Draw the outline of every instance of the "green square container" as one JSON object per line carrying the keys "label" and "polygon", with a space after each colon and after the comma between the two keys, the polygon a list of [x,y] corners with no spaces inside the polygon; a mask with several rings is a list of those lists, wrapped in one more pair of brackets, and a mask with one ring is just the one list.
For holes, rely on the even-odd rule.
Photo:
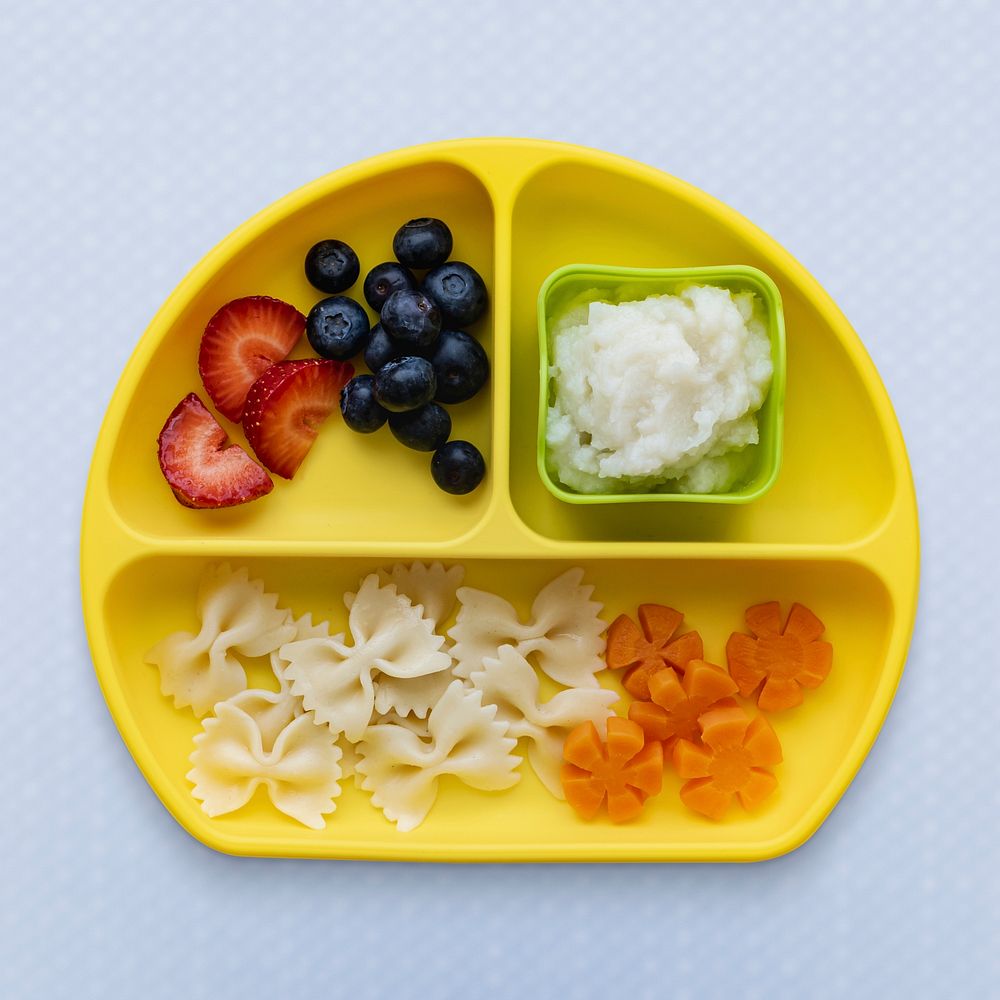
{"label": "green square container", "polygon": [[[575,504],[661,502],[716,503],[741,504],[756,500],[769,490],[777,478],[781,462],[786,369],[785,336],[782,303],[778,288],[769,276],[755,267],[740,265],[653,269],[570,263],[552,272],[540,287],[537,306],[540,366],[537,460],[539,474],[547,489],[558,499]],[[738,489],[717,493],[625,493],[583,494],[558,483],[550,471],[547,460],[546,427],[548,410],[554,389],[549,376],[552,322],[570,309],[595,301],[614,303],[632,301],[658,294],[672,294],[695,284],[715,285],[735,291],[753,291],[763,308],[765,325],[771,345],[773,375],[769,392],[758,415],[759,442],[751,447],[754,453],[746,476]]]}

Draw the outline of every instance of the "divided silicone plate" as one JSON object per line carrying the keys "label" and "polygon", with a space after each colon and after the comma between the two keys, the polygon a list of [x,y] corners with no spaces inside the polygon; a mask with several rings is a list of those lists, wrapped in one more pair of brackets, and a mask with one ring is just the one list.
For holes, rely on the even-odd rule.
{"label": "divided silicone plate", "polygon": [[[335,172],[284,198],[239,228],[193,269],[150,323],[114,392],[95,451],[83,513],[81,568],[84,614],[95,667],[112,715],[139,768],[173,816],[195,837],[218,850],[239,854],[413,860],[754,860],[782,854],[807,840],[840,798],[878,733],[902,671],[915,613],[918,578],[918,530],[913,486],[900,431],[878,376],[858,339],[828,296],[787,253],[738,214],[683,182],[636,163],[592,150],[536,141],[478,140],[429,145],[389,154]],[[210,561],[245,565],[295,611],[345,622],[342,597],[367,571],[414,559],[464,563],[467,584],[502,593],[525,613],[537,589],[569,566],[582,566],[609,620],[647,600],[677,606],[706,639],[706,658],[724,664],[724,644],[748,605],[766,600],[802,601],[822,616],[835,647],[834,671],[799,709],[770,716],[785,751],[778,792],[753,815],[735,808],[721,824],[705,820],[680,805],[677,778],[667,769],[664,790],[631,825],[584,821],[545,791],[525,764],[520,785],[504,793],[482,793],[445,781],[427,821],[412,833],[399,833],[349,780],[324,831],[310,831],[272,808],[262,789],[242,811],[210,820],[190,794],[188,755],[200,723],[159,694],[157,671],[143,663],[144,652],[169,631],[193,628],[198,575]],[[388,434],[354,435],[332,417],[294,480],[257,503],[216,513],[186,510],[173,499],[156,466],[155,439],[166,416],[184,393],[200,391],[196,351],[206,320],[227,300],[246,294],[273,294],[306,311],[320,296],[302,276],[302,255],[316,239],[335,235],[353,244],[365,269],[391,256],[391,235],[402,221],[420,215],[442,216],[455,233],[455,253],[482,272],[492,293],[491,312],[478,329],[494,365],[490,390],[453,411],[455,434],[481,446],[490,469],[483,487],[464,499],[439,493],[429,476],[428,457],[402,448]],[[788,357],[783,466],[773,490],[743,506],[684,504],[571,505],[558,501],[542,485],[536,466],[538,368],[535,308],[540,283],[558,266],[579,261],[641,267],[672,267],[740,263],[759,267],[775,281],[783,297]]]}

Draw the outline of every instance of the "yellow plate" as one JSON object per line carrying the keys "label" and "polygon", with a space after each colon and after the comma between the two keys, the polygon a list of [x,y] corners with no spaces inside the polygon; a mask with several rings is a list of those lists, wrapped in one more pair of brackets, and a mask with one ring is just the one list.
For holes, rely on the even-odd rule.
{"label": "yellow plate", "polygon": [[[113,717],[136,762],[169,811],[194,837],[219,850],[238,854],[417,860],[754,860],[786,853],[810,837],[843,793],[877,735],[901,675],[915,614],[918,577],[918,530],[913,485],[902,438],[886,393],[858,338],[825,292],[782,248],[735,212],[678,179],[612,155],[556,143],[498,139],[442,143],[395,152],[337,171],[287,196],[240,227],[194,268],[155,316],[120,379],[95,448],[83,514],[81,568],[84,613],[95,668]],[[647,600],[678,606],[705,638],[708,659],[724,663],[724,644],[748,605],[767,599],[800,600],[823,617],[835,646],[834,670],[801,708],[771,717],[785,750],[778,793],[752,816],[735,809],[724,823],[711,823],[681,807],[674,774],[636,823],[584,822],[545,792],[525,764],[520,785],[505,793],[485,793],[446,783],[426,822],[412,833],[398,833],[349,781],[324,831],[311,831],[272,809],[261,789],[244,810],[212,820],[202,812],[185,779],[196,720],[159,695],[157,671],[143,663],[143,653],[164,634],[193,627],[197,578],[208,562],[222,559],[248,567],[297,612],[343,620],[342,594],[373,568],[411,559],[461,561],[469,584],[509,595],[525,611],[536,588],[569,566],[583,566],[610,618]],[[257,503],[216,513],[187,510],[175,502],[158,471],[154,439],[171,408],[187,391],[201,391],[196,362],[200,332],[218,305],[243,294],[273,294],[306,311],[319,296],[302,276],[303,253],[316,239],[337,235],[356,248],[365,269],[391,256],[391,235],[403,220],[422,215],[442,216],[455,233],[455,252],[485,275],[493,300],[482,336],[494,366],[490,391],[454,410],[455,434],[480,444],[490,466],[487,481],[473,496],[458,498],[439,493],[430,479],[427,456],[405,450],[386,434],[355,436],[334,421],[322,432],[297,477]],[[747,263],[770,274],[784,298],[788,354],[785,457],[779,480],[768,496],[744,507],[667,504],[576,506],[561,503],[544,488],[536,469],[537,344],[534,305],[542,279],[561,264],[583,260],[645,268]]]}

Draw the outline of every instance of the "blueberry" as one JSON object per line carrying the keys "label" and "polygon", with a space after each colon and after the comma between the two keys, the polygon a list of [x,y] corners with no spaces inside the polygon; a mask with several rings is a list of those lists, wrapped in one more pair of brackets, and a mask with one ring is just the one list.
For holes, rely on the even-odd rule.
{"label": "blueberry", "polygon": [[390,295],[381,312],[381,325],[401,350],[413,353],[432,344],[437,338],[441,328],[441,313],[434,301],[422,292],[414,290],[399,290]]}
{"label": "blueberry", "polygon": [[377,372],[389,361],[394,360],[397,356],[396,345],[378,322],[372,329],[369,342],[364,352],[364,361],[370,371]]}
{"label": "blueberry", "polygon": [[444,324],[450,327],[463,328],[473,323],[485,312],[488,302],[488,294],[484,281],[476,271],[467,264],[459,261],[451,261],[429,272],[424,279],[422,288],[439,306]]}
{"label": "blueberry", "polygon": [[308,252],[305,259],[305,273],[311,284],[320,290],[329,293],[337,293],[348,289],[359,278],[360,266],[357,255],[349,245],[339,240],[330,239],[318,242]]}
{"label": "blueberry", "polygon": [[467,494],[476,488],[484,478],[486,470],[485,462],[481,453],[475,446],[465,440],[455,440],[446,443],[437,449],[431,461],[431,472],[436,483],[445,492],[457,495]]}
{"label": "blueberry", "polygon": [[370,375],[359,375],[352,378],[340,391],[340,407],[345,422],[350,429],[360,433],[371,433],[378,430],[388,419],[389,414],[378,402],[375,395],[374,377]]}
{"label": "blueberry", "polygon": [[472,398],[484,386],[490,372],[488,356],[479,342],[463,331],[442,330],[429,358],[434,369],[437,387],[434,399],[443,403],[459,403]]}
{"label": "blueberry", "polygon": [[377,312],[380,312],[385,302],[392,293],[399,290],[416,289],[418,285],[417,279],[407,268],[396,262],[386,262],[377,265],[369,272],[364,281],[363,288],[364,296],[370,307]]}
{"label": "blueberry", "polygon": [[386,409],[392,412],[400,412],[414,410],[431,401],[434,395],[436,385],[433,367],[427,359],[416,357],[403,357],[385,364],[375,376],[375,391],[378,402]]}
{"label": "blueberry", "polygon": [[309,312],[306,323],[306,331],[309,342],[315,352],[322,357],[337,360],[348,360],[367,347],[370,334],[370,321],[364,308],[355,301],[345,296],[332,296],[319,301]]}
{"label": "blueberry", "polygon": [[392,433],[403,445],[418,451],[434,451],[446,442],[451,432],[451,418],[445,409],[436,403],[431,402],[415,410],[401,413],[394,413],[389,416],[389,426]]}
{"label": "blueberry", "polygon": [[393,240],[393,252],[400,263],[412,268],[423,269],[435,267],[447,260],[453,245],[452,234],[445,223],[436,218],[417,218],[409,221],[398,230]]}

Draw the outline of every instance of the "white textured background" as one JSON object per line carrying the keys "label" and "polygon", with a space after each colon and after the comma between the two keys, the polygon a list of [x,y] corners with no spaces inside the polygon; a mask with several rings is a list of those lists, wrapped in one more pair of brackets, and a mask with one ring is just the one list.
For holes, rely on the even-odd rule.
{"label": "white textured background", "polygon": [[[0,727],[5,746],[0,807],[0,995],[16,998],[419,997],[986,997],[998,987],[998,859],[997,441],[1000,436],[998,5],[984,2],[548,2],[162,2],[0,3],[0,316],[4,651]],[[793,856],[753,867],[460,867],[237,860],[215,854],[184,835],[157,802],[122,747],[93,677],[78,610],[77,535],[85,474],[102,413],[123,364],[154,310],[189,267],[234,226],[278,196],[333,168],[383,150],[439,138],[493,134],[539,136],[603,147],[663,167],[729,202],[787,245],[835,296],[866,342],[896,403],[917,476],[925,554],[921,610],[909,665],[887,725],[858,778],[822,830]]]}

